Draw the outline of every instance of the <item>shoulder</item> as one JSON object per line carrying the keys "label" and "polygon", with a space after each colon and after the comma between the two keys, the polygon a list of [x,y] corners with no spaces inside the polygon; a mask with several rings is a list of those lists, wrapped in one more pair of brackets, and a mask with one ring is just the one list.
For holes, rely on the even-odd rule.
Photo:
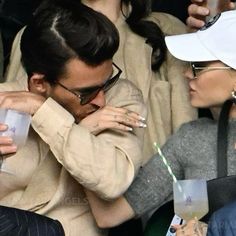
{"label": "shoulder", "polygon": [[211,137],[216,137],[217,126],[217,122],[213,120],[206,118],[201,118],[184,124],[169,138],[163,148],[163,150],[165,154],[170,152],[174,149],[176,153],[181,153],[185,152],[188,153],[193,149],[197,147],[202,147],[202,145],[210,143],[209,142],[209,140],[213,140],[215,139]]}
{"label": "shoulder", "polygon": [[25,87],[20,81],[16,80],[14,81],[7,82],[1,83],[0,84],[0,92],[7,91],[21,91],[28,90]]}
{"label": "shoulder", "polygon": [[173,143],[175,143],[177,147],[179,145],[181,146],[185,146],[187,142],[188,144],[196,142],[196,140],[202,140],[202,141],[206,139],[216,130],[217,122],[208,118],[199,118],[199,119],[182,124],[175,134],[173,134],[169,140],[169,144],[170,142],[173,146]]}
{"label": "shoulder", "polygon": [[109,100],[114,98],[115,97],[121,97],[124,101],[130,98],[135,99],[139,99],[137,100],[143,101],[142,93],[140,89],[139,89],[130,81],[126,79],[119,79],[115,85],[107,92],[107,97]]}
{"label": "shoulder", "polygon": [[215,129],[217,122],[214,120],[207,118],[199,118],[199,119],[192,121],[189,122],[184,124],[179,128],[178,132],[184,135],[185,137],[188,136],[203,134],[205,135],[207,133],[211,132],[212,129]]}
{"label": "shoulder", "polygon": [[147,19],[152,21],[158,25],[162,30],[165,35],[172,35],[179,34],[183,34],[187,32],[187,28],[186,25],[177,18],[169,14],[165,13],[157,12],[153,12]]}
{"label": "shoulder", "polygon": [[117,82],[106,94],[106,101],[109,105],[117,107],[122,107],[138,113],[144,117],[146,117],[146,106],[144,102],[141,90],[138,89],[133,83],[126,79],[121,79],[117,81]]}

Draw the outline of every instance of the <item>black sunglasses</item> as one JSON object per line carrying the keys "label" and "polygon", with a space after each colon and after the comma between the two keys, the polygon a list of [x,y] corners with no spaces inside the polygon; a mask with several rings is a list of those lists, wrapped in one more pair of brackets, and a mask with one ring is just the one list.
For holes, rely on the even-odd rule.
{"label": "black sunglasses", "polygon": [[75,91],[68,88],[59,82],[55,83],[57,84],[68,91],[72,93],[78,98],[80,99],[80,104],[83,105],[87,104],[88,103],[94,99],[101,90],[106,91],[110,89],[116,83],[119,78],[122,71],[115,63],[112,63],[114,67],[118,70],[117,74],[111,78],[108,79],[103,85],[90,88],[80,89],[83,91]]}

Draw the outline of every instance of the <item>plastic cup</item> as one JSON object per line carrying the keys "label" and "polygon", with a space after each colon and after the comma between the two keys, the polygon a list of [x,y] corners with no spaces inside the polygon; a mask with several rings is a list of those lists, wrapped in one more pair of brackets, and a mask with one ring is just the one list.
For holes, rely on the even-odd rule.
{"label": "plastic cup", "polygon": [[206,21],[208,21],[213,17],[219,13],[225,11],[229,10],[229,6],[230,0],[205,0],[205,2],[204,0],[202,4],[201,2],[201,6],[203,6],[209,9],[210,11],[209,15],[206,17]]}
{"label": "plastic cup", "polygon": [[207,187],[206,180],[196,179],[191,179],[189,180],[177,180],[179,181],[173,183],[174,201],[174,206],[175,214],[179,216],[186,221],[192,219],[196,217],[199,219],[206,215],[209,209],[208,204],[208,200]]}
{"label": "plastic cup", "polygon": [[30,124],[31,120],[31,115],[27,113],[21,112],[15,110],[9,109],[0,109],[0,123],[8,125],[8,129],[4,132],[0,132],[0,136],[9,136],[13,138],[13,143],[17,145],[19,149],[21,147],[26,143],[27,138]]}

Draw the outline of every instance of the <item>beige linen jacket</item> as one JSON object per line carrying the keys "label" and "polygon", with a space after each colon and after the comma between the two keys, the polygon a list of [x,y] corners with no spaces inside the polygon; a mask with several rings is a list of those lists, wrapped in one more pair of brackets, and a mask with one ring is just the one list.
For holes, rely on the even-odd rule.
{"label": "beige linen jacket", "polygon": [[[12,188],[11,192],[0,199],[0,205],[14,207],[32,211],[41,214],[57,219],[62,223],[67,236],[76,236],[80,235],[87,236],[105,235],[105,231],[99,230],[96,225],[90,210],[83,188],[87,188],[95,192],[103,198],[109,199],[114,198],[120,195],[128,188],[141,164],[142,160],[142,143],[143,129],[138,129],[133,132],[124,132],[111,130],[107,130],[96,136],[92,135],[87,129],[79,125],[75,124],[73,116],[52,99],[48,98],[35,114],[32,118],[32,127],[30,131],[27,143],[21,150],[7,160],[11,169],[16,176],[8,175],[0,172],[0,176],[5,182],[0,182],[0,192],[2,183]],[[106,99],[108,104],[119,107],[123,107],[137,112],[145,117],[146,110],[143,101],[141,92],[127,80],[119,80],[117,84],[106,93]],[[20,90],[23,85],[15,81],[6,83],[0,84],[0,91]],[[38,166],[33,166],[33,160],[36,160]],[[27,175],[28,172],[32,174]]]}
{"label": "beige linen jacket", "polygon": [[[191,105],[189,101],[189,95],[187,82],[183,75],[186,64],[178,60],[168,53],[166,59],[157,72],[153,72],[151,68],[151,56],[152,50],[150,46],[145,43],[145,39],[132,32],[124,21],[119,20],[116,25],[120,34],[120,47],[118,51],[115,55],[114,60],[121,68],[125,72],[122,76],[130,80],[141,90],[148,110],[147,127],[144,139],[144,161],[146,161],[156,152],[153,148],[153,142],[157,142],[159,145],[163,145],[169,136],[175,132],[181,124],[197,118],[197,112]],[[165,35],[173,35],[186,33],[186,26],[176,18],[168,14],[162,13],[153,13],[148,19],[159,25]]]}
{"label": "beige linen jacket", "polygon": [[[151,68],[151,59],[152,49],[149,45],[145,43],[145,39],[132,32],[122,17],[115,22],[120,34],[120,46],[118,51],[114,57],[114,61],[123,70],[122,77],[131,81],[141,90],[148,110],[147,127],[145,131],[143,155],[144,163],[156,152],[153,148],[153,142],[157,142],[159,145],[163,145],[169,136],[176,131],[181,124],[197,118],[197,112],[190,104],[187,83],[184,78],[183,74],[186,64],[176,59],[168,53],[165,61],[158,72],[153,72]],[[165,35],[169,35],[186,33],[186,26],[176,18],[170,15],[163,13],[154,13],[148,18],[160,26]],[[19,42],[21,37],[22,31],[16,37],[12,48],[11,61],[6,78],[7,82],[17,79],[21,81],[26,78],[25,73],[20,63],[20,55]]]}

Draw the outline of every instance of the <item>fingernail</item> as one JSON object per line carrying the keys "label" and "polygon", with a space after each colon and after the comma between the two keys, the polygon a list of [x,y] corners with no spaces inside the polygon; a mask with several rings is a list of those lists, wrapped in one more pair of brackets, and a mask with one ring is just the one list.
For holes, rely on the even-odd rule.
{"label": "fingernail", "polygon": [[144,118],[145,117],[139,116],[139,119],[143,121],[147,120]]}
{"label": "fingernail", "polygon": [[210,11],[209,10],[209,9],[204,8],[203,10],[203,14],[208,15]]}
{"label": "fingernail", "polygon": [[9,144],[13,143],[13,139],[11,137],[7,137],[5,140],[7,144]]}
{"label": "fingernail", "polygon": [[144,128],[148,126],[145,124],[145,123],[139,122],[139,127],[143,127]]}
{"label": "fingernail", "polygon": [[12,145],[11,148],[12,152],[16,152],[17,150],[17,146],[16,145]]}
{"label": "fingernail", "polygon": [[129,131],[133,131],[133,128],[129,127],[127,127],[125,128]]}

